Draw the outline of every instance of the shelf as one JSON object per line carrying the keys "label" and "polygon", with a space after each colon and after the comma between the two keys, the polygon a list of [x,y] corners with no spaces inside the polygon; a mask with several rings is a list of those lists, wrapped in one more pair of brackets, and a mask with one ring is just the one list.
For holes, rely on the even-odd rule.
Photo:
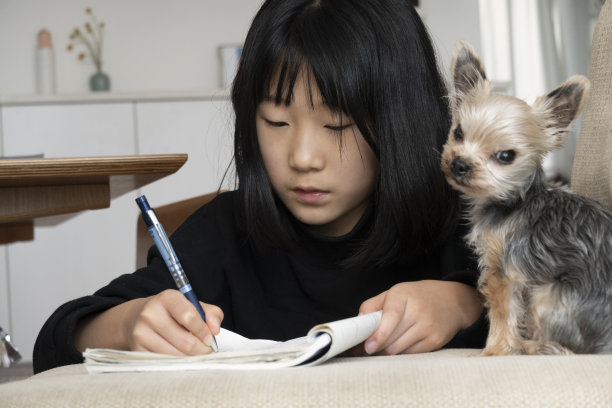
{"label": "shelf", "polygon": [[111,103],[132,103],[149,102],[172,101],[215,100],[227,100],[230,96],[230,91],[226,89],[215,89],[211,90],[177,91],[145,92],[104,92],[81,94],[63,94],[41,95],[12,95],[0,96],[0,106],[46,105],[55,104],[88,104]]}

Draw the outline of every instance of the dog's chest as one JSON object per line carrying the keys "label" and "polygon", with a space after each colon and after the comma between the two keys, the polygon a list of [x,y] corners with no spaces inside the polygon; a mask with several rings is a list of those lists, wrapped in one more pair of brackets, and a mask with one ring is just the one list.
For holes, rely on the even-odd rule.
{"label": "dog's chest", "polygon": [[493,252],[501,254],[509,235],[513,232],[523,227],[522,222],[525,219],[517,212],[511,212],[490,208],[486,210],[476,211],[470,215],[472,227],[466,238],[468,243],[480,257],[482,257]]}

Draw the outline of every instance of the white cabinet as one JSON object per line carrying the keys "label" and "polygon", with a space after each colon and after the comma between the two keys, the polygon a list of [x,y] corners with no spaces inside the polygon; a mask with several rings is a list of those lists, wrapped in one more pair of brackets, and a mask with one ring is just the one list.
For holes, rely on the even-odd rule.
{"label": "white cabinet", "polygon": [[3,120],[4,156],[37,154],[44,153],[45,157],[85,156],[128,154],[135,154],[135,148],[133,134],[133,103],[128,103],[79,104],[51,104],[39,106],[6,106],[2,108]]}
{"label": "white cabinet", "polygon": [[[189,153],[189,159],[177,174],[144,187],[143,191],[147,196],[151,205],[157,207],[172,202],[215,191],[219,188],[225,171],[232,162],[233,152],[233,116],[229,101],[225,100],[217,101],[158,102],[139,103],[137,107],[138,126],[137,133],[138,146],[140,154],[175,153]],[[233,171],[224,183],[226,189],[231,184]]]}
{"label": "white cabinet", "polygon": [[7,267],[6,248],[0,247],[0,327],[2,327],[6,330],[11,330],[9,325],[10,321],[9,309],[10,305],[9,303],[8,284]]}
{"label": "white cabinet", "polygon": [[137,207],[133,200],[141,193],[146,193],[153,207],[216,190],[219,186],[226,167],[230,164],[233,152],[233,121],[228,98],[189,95],[185,98],[175,95],[170,98],[142,97],[132,96],[96,101],[90,96],[85,100],[63,100],[13,104],[5,102],[0,105],[3,154],[7,156],[42,153],[47,157],[92,156],[167,153],[188,153],[189,160],[178,172],[143,188],[112,200],[110,208],[67,215],[42,218],[35,221],[35,237],[33,241],[0,246],[0,325],[9,330],[26,361],[30,360],[36,336],[49,315],[64,302],[93,292],[121,274],[133,272],[135,267]]}

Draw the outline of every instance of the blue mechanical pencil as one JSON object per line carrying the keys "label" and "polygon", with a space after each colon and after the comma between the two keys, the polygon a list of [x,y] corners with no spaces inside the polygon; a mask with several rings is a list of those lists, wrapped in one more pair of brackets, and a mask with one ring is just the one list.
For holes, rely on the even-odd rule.
{"label": "blue mechanical pencil", "polygon": [[[174,251],[162,225],[157,218],[155,212],[149,205],[144,195],[137,198],[136,201],[141,211],[143,219],[153,239],[156,246],[163,258],[179,290],[195,307],[204,321],[206,321],[205,314],[193,290]],[[213,335],[213,341],[212,348],[214,352],[218,351],[216,340]]]}

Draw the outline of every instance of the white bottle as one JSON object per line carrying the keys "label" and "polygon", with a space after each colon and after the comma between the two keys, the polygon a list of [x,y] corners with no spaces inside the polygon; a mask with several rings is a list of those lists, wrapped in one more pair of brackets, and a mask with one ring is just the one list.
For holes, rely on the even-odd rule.
{"label": "white bottle", "polygon": [[36,91],[40,94],[54,94],[56,91],[56,83],[55,60],[54,51],[49,30],[43,29],[38,32],[37,39],[36,62]]}

